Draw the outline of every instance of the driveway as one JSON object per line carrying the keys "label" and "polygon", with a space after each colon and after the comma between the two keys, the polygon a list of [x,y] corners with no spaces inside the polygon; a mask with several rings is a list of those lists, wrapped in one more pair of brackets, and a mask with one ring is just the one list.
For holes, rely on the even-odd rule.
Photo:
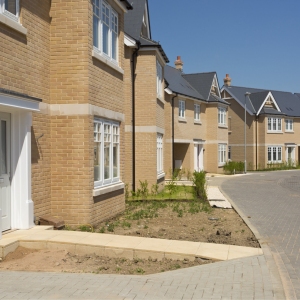
{"label": "driveway", "polygon": [[219,185],[223,193],[232,200],[239,213],[241,213],[250,224],[254,232],[259,238],[261,243],[270,249],[269,264],[270,267],[274,261],[278,269],[286,294],[291,299],[300,299],[300,234],[300,171],[286,171],[268,172],[250,173],[246,175],[237,177],[233,177],[229,180],[222,177],[211,178],[208,184],[215,185]]}

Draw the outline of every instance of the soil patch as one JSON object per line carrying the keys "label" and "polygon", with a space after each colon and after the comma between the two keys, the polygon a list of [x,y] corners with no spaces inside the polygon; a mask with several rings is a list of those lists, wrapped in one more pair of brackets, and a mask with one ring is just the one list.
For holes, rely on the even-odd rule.
{"label": "soil patch", "polygon": [[8,254],[4,260],[0,264],[0,271],[6,270],[31,271],[56,272],[84,273],[107,274],[132,274],[136,275],[151,274],[206,264],[214,262],[211,260],[205,260],[197,257],[194,262],[187,259],[183,261],[164,259],[160,261],[150,258],[146,260],[144,259],[138,259],[130,260],[123,258],[112,258],[94,255],[78,255],[70,253],[64,250],[35,250],[19,247],[12,253]]}
{"label": "soil patch", "polygon": [[[196,201],[181,202],[177,201],[169,201],[157,203],[157,201],[143,202],[134,203],[127,203],[126,209],[125,213],[106,222],[100,223],[95,230],[97,232],[113,234],[145,237],[188,241],[214,243],[253,247],[259,248],[260,246],[254,235],[234,209],[229,209],[211,208],[208,203]],[[89,231],[91,227],[85,228],[80,229]]]}

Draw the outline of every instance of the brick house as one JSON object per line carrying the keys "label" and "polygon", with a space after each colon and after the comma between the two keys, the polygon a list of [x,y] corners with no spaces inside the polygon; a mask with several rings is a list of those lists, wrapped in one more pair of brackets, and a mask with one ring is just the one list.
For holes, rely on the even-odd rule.
{"label": "brick house", "polygon": [[2,218],[0,224],[0,233],[11,228],[26,229],[33,226],[34,218],[49,214],[62,217],[69,224],[96,223],[124,210],[124,140],[125,136],[124,85],[124,15],[133,8],[127,0],[90,1],[52,0],[38,1],[0,0],[0,169],[0,214]]}
{"label": "brick house", "polygon": [[[244,106],[246,100],[246,157],[248,169],[256,169],[265,168],[269,164],[288,162],[293,164],[300,161],[300,138],[300,100],[297,95],[289,92],[243,87],[231,86],[231,80],[228,75],[224,80],[224,85],[221,91],[222,96],[230,105],[228,114],[230,119],[229,128],[229,159],[236,161],[244,161],[244,117],[245,111]],[[250,93],[249,98],[244,96],[247,92]]]}
{"label": "brick house", "polygon": [[223,173],[223,166],[227,159],[228,131],[228,120],[227,115],[228,103],[220,97],[220,93],[217,75],[215,72],[206,73],[186,74],[182,72],[183,63],[179,55],[175,63],[175,68],[168,66],[165,67],[165,79],[167,83],[167,87],[165,90],[165,136],[166,142],[165,159],[164,161],[166,170],[183,169],[193,172],[195,170],[203,170],[214,173]]}
{"label": "brick house", "polygon": [[165,132],[164,109],[165,104],[164,97],[164,67],[169,61],[161,45],[152,39],[151,32],[149,10],[147,0],[134,0],[133,5],[134,9],[127,13],[125,17],[125,72],[124,76],[125,88],[125,181],[128,185],[128,190],[136,190],[139,186],[139,180],[148,182],[150,187],[154,184],[158,184],[163,185],[165,177],[165,171],[163,163],[163,150],[165,142],[164,136]]}

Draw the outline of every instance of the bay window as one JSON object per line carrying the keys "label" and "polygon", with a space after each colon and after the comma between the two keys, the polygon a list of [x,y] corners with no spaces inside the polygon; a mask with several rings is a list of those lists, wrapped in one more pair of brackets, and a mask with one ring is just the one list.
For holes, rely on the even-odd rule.
{"label": "bay window", "polygon": [[157,174],[159,174],[163,173],[163,135],[161,134],[157,134]]}
{"label": "bay window", "polygon": [[0,0],[0,13],[1,13],[14,20],[14,21],[18,21],[19,17],[19,0]]}
{"label": "bay window", "polygon": [[281,125],[282,119],[280,118],[268,117],[268,131],[271,132],[281,132],[282,130],[282,123]]}
{"label": "bay window", "polygon": [[119,181],[119,159],[120,155],[119,146],[120,139],[119,132],[119,124],[115,122],[101,119],[96,117],[94,120],[94,183],[95,187],[99,187],[113,183]]}
{"label": "bay window", "polygon": [[113,62],[117,63],[118,59],[118,14],[114,11],[110,5],[103,0],[93,0],[93,41],[94,49],[97,53],[101,54],[106,58]]}
{"label": "bay window", "polygon": [[162,67],[158,61],[156,62],[157,66],[157,97],[160,99],[162,99],[162,80],[163,82],[162,73]]}
{"label": "bay window", "polygon": [[268,149],[268,163],[278,162],[282,162],[282,147],[276,146],[269,146]]}

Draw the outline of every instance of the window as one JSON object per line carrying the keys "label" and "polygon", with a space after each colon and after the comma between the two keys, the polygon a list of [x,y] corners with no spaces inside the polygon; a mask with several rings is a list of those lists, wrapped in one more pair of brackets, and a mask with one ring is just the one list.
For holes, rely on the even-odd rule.
{"label": "window", "polygon": [[282,127],[281,122],[282,122],[281,118],[277,118],[269,117],[268,120],[268,131],[275,132],[280,132],[282,131]]}
{"label": "window", "polygon": [[8,17],[16,21],[18,21],[19,17],[19,0],[0,0],[0,12],[7,16]]}
{"label": "window", "polygon": [[226,144],[219,144],[218,147],[218,164],[221,165],[225,164],[226,160]]}
{"label": "window", "polygon": [[157,174],[159,174],[163,173],[163,135],[161,134],[157,134]]}
{"label": "window", "polygon": [[179,100],[179,117],[181,118],[185,118],[185,101],[183,100]]}
{"label": "window", "polygon": [[196,121],[200,121],[200,105],[198,104],[194,104],[194,120]]}
{"label": "window", "polygon": [[156,62],[157,66],[157,97],[161,99],[162,97],[162,67],[158,61]]}
{"label": "window", "polygon": [[221,125],[225,126],[226,124],[226,108],[222,107],[218,107],[218,124]]}
{"label": "window", "polygon": [[228,146],[228,161],[231,161],[231,146]]}
{"label": "window", "polygon": [[118,14],[103,0],[93,0],[93,36],[94,50],[99,53],[104,55],[105,57],[114,62],[117,63],[118,59]]}
{"label": "window", "polygon": [[96,118],[94,121],[94,179],[95,187],[99,187],[113,183],[119,181],[119,143],[120,139],[119,132],[119,124],[115,122],[100,119]]}
{"label": "window", "polygon": [[269,146],[268,149],[268,163],[277,162],[281,162],[282,160],[282,147],[274,146]]}
{"label": "window", "polygon": [[285,131],[293,131],[293,119],[285,119]]}

